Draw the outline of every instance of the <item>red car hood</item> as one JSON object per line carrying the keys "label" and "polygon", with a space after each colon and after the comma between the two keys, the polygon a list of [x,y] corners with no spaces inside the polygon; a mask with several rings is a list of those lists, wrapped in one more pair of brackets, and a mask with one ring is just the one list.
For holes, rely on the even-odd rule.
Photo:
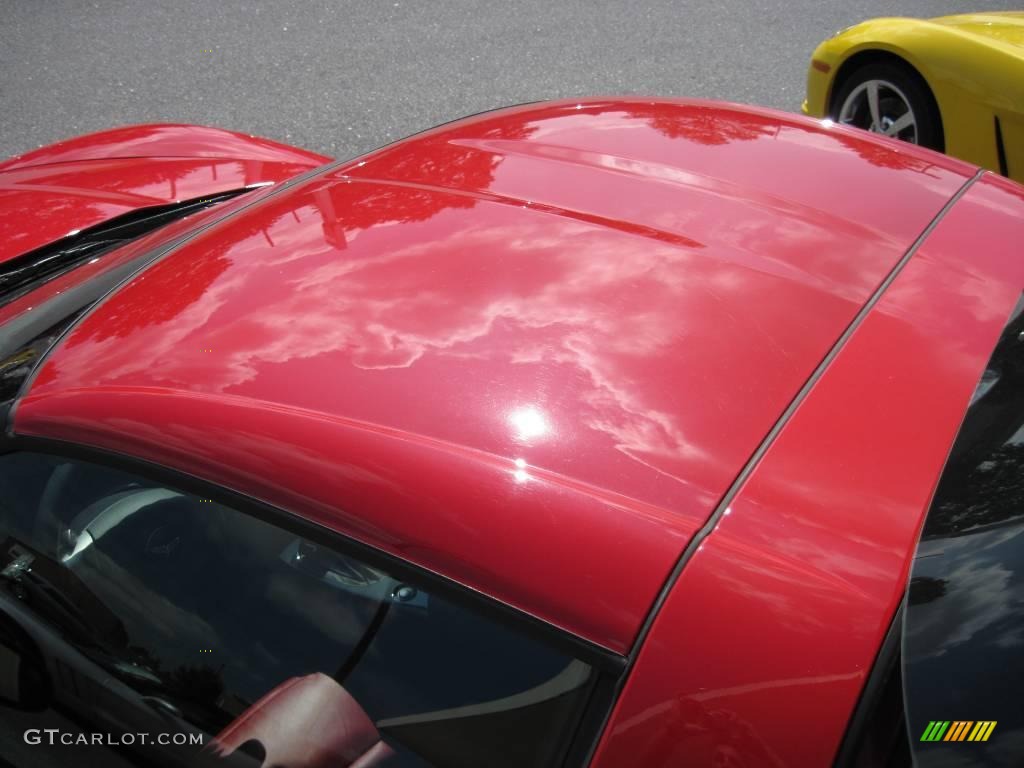
{"label": "red car hood", "polygon": [[65,141],[0,163],[0,264],[64,236],[139,208],[213,195],[255,184],[278,182],[328,162],[328,158],[264,140],[217,129],[177,125],[147,125],[122,128]]}

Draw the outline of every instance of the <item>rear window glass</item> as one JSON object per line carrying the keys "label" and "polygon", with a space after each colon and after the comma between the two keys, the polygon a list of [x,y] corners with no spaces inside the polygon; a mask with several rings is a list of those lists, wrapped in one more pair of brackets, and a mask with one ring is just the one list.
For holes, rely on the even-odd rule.
{"label": "rear window glass", "polygon": [[[0,456],[0,705],[0,751],[14,766],[149,764],[315,765],[406,766],[561,766],[598,677],[592,667],[503,620],[498,620],[334,547],[316,543],[256,517],[112,468],[38,454],[14,453]],[[82,744],[81,735],[107,734],[106,744]],[[127,745],[119,736],[136,734]]]}
{"label": "rear window glass", "polygon": [[903,660],[909,735],[916,765],[925,768],[936,766],[1020,766],[1024,760],[1024,710],[1020,684],[1024,668],[1024,402],[1024,304],[1017,305],[979,382],[937,488],[912,568],[904,630]]}

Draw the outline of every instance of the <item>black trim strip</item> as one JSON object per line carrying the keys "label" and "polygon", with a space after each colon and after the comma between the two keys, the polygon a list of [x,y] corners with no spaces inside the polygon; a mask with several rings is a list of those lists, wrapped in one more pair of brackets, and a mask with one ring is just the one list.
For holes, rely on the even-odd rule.
{"label": "black trim strip", "polygon": [[999,173],[1004,176],[1009,176],[1008,164],[1001,127],[1001,123],[998,115],[994,116],[995,138],[999,169]]}
{"label": "black trim strip", "polygon": [[[715,528],[726,510],[789,420],[863,321],[879,301],[885,292],[941,220],[985,171],[980,169],[960,187],[938,212],[886,276],[851,321],[785,409],[734,479],[706,522],[695,534],[681,555],[655,600],[629,652],[622,683],[628,678],[636,662],[640,650],[650,631],[657,616],[686,565],[699,547]],[[610,712],[601,730],[602,735],[610,718]],[[616,699],[621,691],[621,687],[616,692]],[[592,751],[587,763],[594,756]]]}
{"label": "black trim strip", "polygon": [[[847,729],[836,756],[834,768],[858,768],[859,751],[863,745],[867,731],[872,723],[872,718],[883,695],[891,674],[901,674],[898,667],[901,649],[903,619],[906,600],[905,597],[896,610],[863,688],[859,699],[849,721]],[[907,729],[905,718],[901,717],[900,729]]]}
{"label": "black trim strip", "polygon": [[588,766],[591,759],[592,752],[598,742],[608,716],[612,708],[624,679],[624,662],[618,677],[610,675],[596,675],[586,707],[576,726],[575,732],[569,740],[563,761],[563,766]]}

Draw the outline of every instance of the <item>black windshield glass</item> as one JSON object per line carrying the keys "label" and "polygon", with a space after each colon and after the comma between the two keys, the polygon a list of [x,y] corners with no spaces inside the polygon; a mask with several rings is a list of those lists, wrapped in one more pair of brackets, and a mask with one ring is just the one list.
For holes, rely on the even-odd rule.
{"label": "black windshield glass", "polygon": [[14,452],[0,455],[0,766],[217,766],[279,768],[328,765],[385,768],[550,768],[563,765],[598,680],[595,669],[514,622],[501,619],[448,591],[363,559],[349,541],[301,536],[289,515],[275,515],[273,522],[113,467],[39,453]]}

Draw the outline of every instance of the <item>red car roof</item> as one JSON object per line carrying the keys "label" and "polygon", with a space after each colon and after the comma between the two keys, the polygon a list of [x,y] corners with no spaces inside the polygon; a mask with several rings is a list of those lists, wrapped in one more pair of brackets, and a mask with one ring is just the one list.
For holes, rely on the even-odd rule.
{"label": "red car roof", "polygon": [[957,161],[781,113],[711,103],[622,100],[528,106],[471,118],[393,145],[251,207],[165,257],[94,310],[52,354],[16,412],[15,431],[91,444],[148,458],[254,495],[454,579],[617,652],[627,650],[681,551],[798,390],[865,301],[973,170]]}

